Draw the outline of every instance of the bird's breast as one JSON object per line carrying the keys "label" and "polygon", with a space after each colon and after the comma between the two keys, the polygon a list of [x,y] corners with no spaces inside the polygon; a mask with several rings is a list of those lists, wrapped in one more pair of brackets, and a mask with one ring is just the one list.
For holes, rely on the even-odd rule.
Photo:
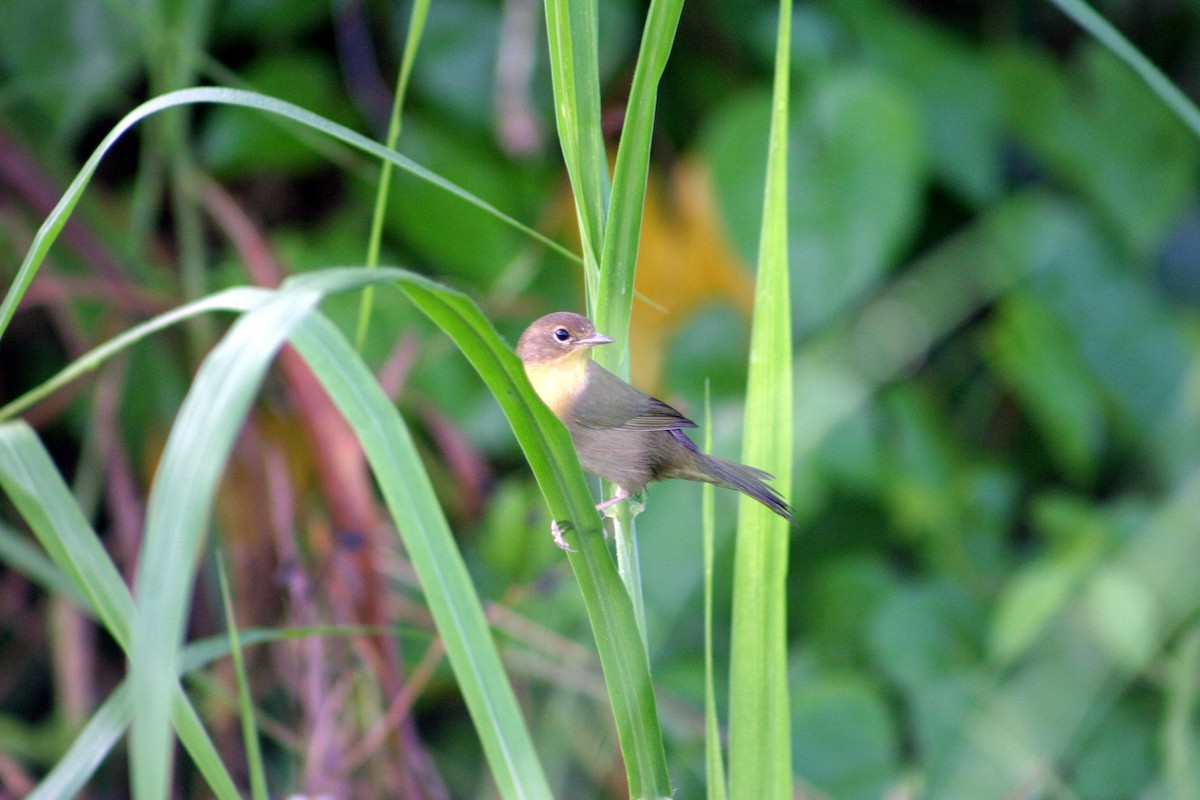
{"label": "bird's breast", "polygon": [[535,391],[543,401],[558,417],[562,418],[574,401],[587,385],[587,358],[569,358],[548,364],[525,364],[525,371]]}

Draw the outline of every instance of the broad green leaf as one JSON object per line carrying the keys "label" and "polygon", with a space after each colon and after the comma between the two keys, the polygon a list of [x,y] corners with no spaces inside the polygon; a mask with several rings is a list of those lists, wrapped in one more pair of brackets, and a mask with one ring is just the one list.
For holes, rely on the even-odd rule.
{"label": "broad green leaf", "polygon": [[1120,567],[1112,566],[1100,570],[1090,577],[1083,602],[1088,622],[1111,662],[1135,675],[1154,654],[1163,636],[1161,618],[1155,604],[1153,588],[1142,583],[1139,576]]}
{"label": "broad green leaf", "polygon": [[1146,789],[1156,777],[1159,766],[1158,752],[1161,733],[1138,699],[1121,700],[1097,722],[1091,734],[1080,746],[1069,762],[1070,787],[1077,797],[1093,800],[1122,800],[1126,798],[1147,796]]}
{"label": "broad green leaf", "polygon": [[966,594],[958,585],[947,582],[927,582],[900,587],[879,606],[869,623],[869,644],[878,669],[896,684],[910,690],[942,680],[980,664],[983,656],[984,619],[983,610],[975,599]]}
{"label": "broad green leaf", "polygon": [[989,650],[994,662],[1001,668],[1011,664],[1024,654],[1046,630],[1050,622],[1061,612],[1083,579],[1086,569],[1092,566],[1090,560],[1077,558],[1071,559],[1051,559],[1033,563],[1019,570],[1008,579],[998,600],[991,628]]}
{"label": "broad green leaf", "polygon": [[523,231],[552,249],[570,258],[576,258],[556,243],[499,211],[493,206],[406,158],[359,134],[291,104],[251,92],[230,89],[196,88],[176,91],[147,101],[126,115],[108,134],[93,152],[35,236],[17,275],[0,305],[0,337],[6,328],[15,310],[54,241],[62,229],[103,157],[122,135],[146,117],[175,106],[209,103],[246,107],[287,118],[384,160],[439,186],[467,203],[488,211],[498,219]]}
{"label": "broad green leaf", "polygon": [[[444,0],[431,4],[425,30],[426,46],[412,73],[413,89],[442,114],[453,117],[456,127],[466,126],[475,131],[487,130],[492,126],[496,112],[498,34],[500,30],[501,6],[482,0]],[[411,35],[408,15],[396,13],[395,18],[396,41],[405,43]]]}

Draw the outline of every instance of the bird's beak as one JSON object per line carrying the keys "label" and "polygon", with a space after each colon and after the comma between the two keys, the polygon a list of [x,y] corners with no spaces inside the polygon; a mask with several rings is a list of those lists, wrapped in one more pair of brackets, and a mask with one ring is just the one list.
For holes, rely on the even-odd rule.
{"label": "bird's beak", "polygon": [[583,344],[591,346],[607,344],[612,343],[614,340],[597,332],[585,338],[578,340],[578,344]]}

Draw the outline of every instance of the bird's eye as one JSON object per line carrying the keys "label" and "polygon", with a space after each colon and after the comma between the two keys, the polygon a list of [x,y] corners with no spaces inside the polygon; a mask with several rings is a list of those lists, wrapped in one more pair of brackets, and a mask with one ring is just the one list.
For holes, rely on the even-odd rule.
{"label": "bird's eye", "polygon": [[563,327],[559,327],[554,330],[554,335],[557,340],[561,342],[566,342],[570,337],[569,331]]}

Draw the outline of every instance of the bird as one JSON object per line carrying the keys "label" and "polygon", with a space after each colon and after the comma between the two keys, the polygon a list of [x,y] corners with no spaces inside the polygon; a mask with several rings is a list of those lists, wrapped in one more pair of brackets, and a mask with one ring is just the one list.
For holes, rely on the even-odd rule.
{"label": "bird", "polygon": [[[793,523],[793,512],[783,497],[766,482],[774,477],[761,469],[705,455],[683,431],[698,426],[673,407],[638,390],[591,359],[592,347],[613,343],[613,339],[598,332],[592,322],[583,315],[562,311],[545,315],[531,323],[518,340],[516,352],[537,395],[567,427],[583,469],[616,485],[616,495],[596,505],[599,511],[640,492],[650,482],[675,478],[705,482],[742,492]],[[556,523],[552,530],[557,546],[569,550]]]}

